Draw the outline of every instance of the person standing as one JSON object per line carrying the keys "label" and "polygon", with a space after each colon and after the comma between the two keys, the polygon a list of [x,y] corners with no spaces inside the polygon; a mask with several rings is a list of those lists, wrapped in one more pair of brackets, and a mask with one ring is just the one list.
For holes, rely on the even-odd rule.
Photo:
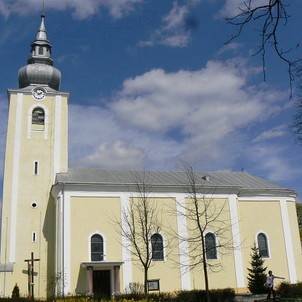
{"label": "person standing", "polygon": [[273,301],[275,301],[276,293],[274,289],[274,279],[286,279],[282,277],[274,276],[271,270],[268,272],[268,275],[266,281],[266,286],[268,289],[267,301],[268,299],[269,301],[271,297],[271,293],[273,296]]}

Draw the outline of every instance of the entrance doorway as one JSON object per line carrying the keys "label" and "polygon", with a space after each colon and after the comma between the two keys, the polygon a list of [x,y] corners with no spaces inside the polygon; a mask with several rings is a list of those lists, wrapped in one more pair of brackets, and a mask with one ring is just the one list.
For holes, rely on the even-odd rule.
{"label": "entrance doorway", "polygon": [[111,295],[111,289],[110,274],[110,270],[97,270],[93,271],[93,290],[94,296],[99,297],[110,297]]}

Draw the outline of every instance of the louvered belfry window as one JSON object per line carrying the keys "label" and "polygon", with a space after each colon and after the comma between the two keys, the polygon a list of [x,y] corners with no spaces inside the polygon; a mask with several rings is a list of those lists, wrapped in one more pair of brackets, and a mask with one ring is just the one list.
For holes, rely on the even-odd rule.
{"label": "louvered belfry window", "polygon": [[44,110],[40,107],[38,107],[34,109],[32,113],[32,124],[40,125],[44,125],[45,121],[45,114]]}

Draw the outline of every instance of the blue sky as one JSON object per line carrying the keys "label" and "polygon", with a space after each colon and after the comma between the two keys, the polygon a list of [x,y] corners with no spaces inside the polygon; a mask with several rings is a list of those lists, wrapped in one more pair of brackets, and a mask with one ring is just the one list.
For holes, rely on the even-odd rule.
{"label": "blue sky", "polygon": [[[62,71],[62,81],[61,90],[71,92],[69,118],[70,122],[69,147],[70,167],[88,166],[115,169],[154,169],[167,170],[180,169],[180,161],[186,161],[199,170],[242,170],[266,178],[302,193],[302,148],[289,128],[295,112],[294,101],[289,99],[288,78],[285,65],[268,49],[267,56],[267,81],[263,82],[261,58],[253,55],[259,43],[259,31],[254,23],[239,39],[227,46],[223,44],[235,30],[225,22],[224,17],[236,14],[240,0],[152,0],[46,0],[46,24],[49,38],[53,45],[54,65]],[[0,0],[0,158],[4,153],[7,109],[6,88],[17,88],[17,73],[19,68],[24,65],[29,54],[29,48],[40,22],[41,0]],[[292,49],[290,56],[298,57],[302,50],[295,46],[302,41],[298,30],[302,25],[301,13],[302,3],[298,0],[292,0],[288,9],[291,16],[286,27],[280,30],[280,44],[286,49]],[[0,167],[2,175],[3,166],[1,161]]]}

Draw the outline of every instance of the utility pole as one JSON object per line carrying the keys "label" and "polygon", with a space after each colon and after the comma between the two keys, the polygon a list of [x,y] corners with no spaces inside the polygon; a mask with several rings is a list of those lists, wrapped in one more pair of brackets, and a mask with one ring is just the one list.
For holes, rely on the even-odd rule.
{"label": "utility pole", "polygon": [[27,262],[28,266],[27,275],[28,273],[28,298],[32,300],[34,300],[34,262],[36,261],[40,261],[40,259],[34,259],[34,254],[35,253],[31,252],[31,258],[23,261]]}

